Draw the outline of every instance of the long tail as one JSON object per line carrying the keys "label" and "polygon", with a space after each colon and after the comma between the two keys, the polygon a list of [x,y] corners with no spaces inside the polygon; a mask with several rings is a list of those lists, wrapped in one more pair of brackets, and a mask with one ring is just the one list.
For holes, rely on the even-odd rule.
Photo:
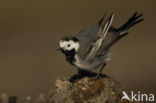
{"label": "long tail", "polygon": [[[98,52],[97,53],[98,56],[104,55],[102,54],[106,52],[103,51],[107,50],[119,40],[128,34],[127,30],[136,24],[144,20],[143,18],[139,18],[143,15],[142,14],[138,14],[137,12],[133,14],[133,15],[127,22],[117,29],[112,26],[109,28],[110,33],[107,34],[104,41],[102,46]],[[100,20],[99,24],[103,24],[100,22],[104,19]]]}
{"label": "long tail", "polygon": [[122,32],[120,33],[124,32],[136,24],[144,20],[142,17],[141,19],[142,15],[143,14],[138,14],[136,11],[133,15],[127,22],[117,29],[117,31]]}

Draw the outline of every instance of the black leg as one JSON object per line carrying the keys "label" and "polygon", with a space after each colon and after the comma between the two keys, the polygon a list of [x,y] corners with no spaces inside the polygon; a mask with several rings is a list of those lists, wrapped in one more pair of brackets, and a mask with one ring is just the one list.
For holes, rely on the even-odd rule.
{"label": "black leg", "polygon": [[72,76],[69,80],[71,82],[75,82],[75,81],[80,79],[84,77],[94,77],[98,74],[94,73],[92,73],[92,72],[81,69],[78,69],[78,73]]}
{"label": "black leg", "polygon": [[93,77],[97,75],[97,74],[92,72],[81,69],[78,69],[78,75],[80,75],[82,77],[87,77],[85,76],[89,77]]}
{"label": "black leg", "polygon": [[102,71],[104,68],[106,64],[103,64],[99,71],[98,72],[96,76],[96,78],[100,78],[98,77],[100,76]]}

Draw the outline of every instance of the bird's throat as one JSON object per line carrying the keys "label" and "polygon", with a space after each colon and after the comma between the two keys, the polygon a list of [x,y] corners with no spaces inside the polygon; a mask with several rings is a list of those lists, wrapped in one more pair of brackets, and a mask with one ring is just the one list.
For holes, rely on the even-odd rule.
{"label": "bird's throat", "polygon": [[74,57],[76,53],[75,49],[73,49],[69,51],[67,50],[62,50],[62,53],[64,53],[66,57],[66,59],[70,64],[75,65],[73,63],[75,62],[75,58]]}

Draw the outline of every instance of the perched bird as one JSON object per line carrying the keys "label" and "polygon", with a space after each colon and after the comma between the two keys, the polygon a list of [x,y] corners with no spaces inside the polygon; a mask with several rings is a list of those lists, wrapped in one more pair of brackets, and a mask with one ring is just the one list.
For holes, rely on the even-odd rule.
{"label": "perched bird", "polygon": [[127,22],[120,27],[119,28],[115,28],[112,24],[113,19],[114,15],[113,12],[106,20],[106,14],[104,14],[104,15],[100,21],[96,24],[90,26],[84,29],[72,36],[66,37],[61,38],[60,42],[60,46],[58,50],[61,50],[62,53],[65,54],[66,60],[71,64],[80,69],[78,70],[90,71],[94,70],[99,67],[102,66],[97,75],[98,78],[104,67],[110,59],[110,47],[120,39],[129,33],[126,31],[134,25],[144,20],[143,18],[139,18],[143,15],[142,14],[138,14],[137,12],[133,14],[133,15]]}

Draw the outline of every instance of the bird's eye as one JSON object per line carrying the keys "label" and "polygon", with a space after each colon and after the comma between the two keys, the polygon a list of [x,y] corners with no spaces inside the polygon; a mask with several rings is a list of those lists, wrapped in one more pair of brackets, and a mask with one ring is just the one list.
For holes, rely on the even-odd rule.
{"label": "bird's eye", "polygon": [[66,46],[70,47],[70,44],[69,44]]}

